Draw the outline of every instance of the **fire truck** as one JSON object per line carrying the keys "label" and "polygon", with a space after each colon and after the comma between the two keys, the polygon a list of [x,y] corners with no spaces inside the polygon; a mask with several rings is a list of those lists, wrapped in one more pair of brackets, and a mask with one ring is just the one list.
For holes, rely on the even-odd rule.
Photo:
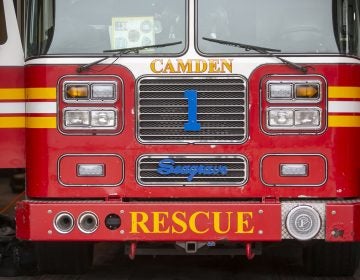
{"label": "fire truck", "polygon": [[[126,252],[132,260],[137,254],[244,255],[250,260],[269,244],[293,242],[302,246],[304,267],[313,275],[352,275],[357,268],[359,256],[360,224],[360,16],[358,0],[321,0],[317,1],[267,0],[132,0],[28,0],[21,2],[16,16],[12,0],[0,0],[0,131],[1,167],[26,168],[26,198],[16,205],[16,238],[35,244],[39,270],[46,272],[85,272],[91,265],[94,244],[98,242],[116,242],[126,245]],[[20,22],[20,34],[16,22]]]}

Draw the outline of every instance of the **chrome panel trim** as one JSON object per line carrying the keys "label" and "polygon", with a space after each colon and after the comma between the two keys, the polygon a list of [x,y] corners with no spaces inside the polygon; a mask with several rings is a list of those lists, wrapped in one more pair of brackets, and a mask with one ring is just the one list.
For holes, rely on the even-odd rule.
{"label": "chrome panel trim", "polygon": [[[139,185],[144,186],[188,186],[192,187],[201,186],[212,186],[216,187],[221,186],[225,186],[232,187],[230,186],[240,187],[245,185],[249,178],[249,167],[248,160],[244,155],[234,154],[172,154],[174,155],[165,154],[161,155],[157,154],[145,154],[138,157],[136,164],[136,179]],[[233,173],[232,176],[195,176],[192,181],[188,182],[185,175],[178,175],[166,177],[159,174],[155,174],[159,161],[168,158],[178,160],[176,163],[180,162],[186,165],[191,165],[195,163],[200,164],[223,164],[242,165],[240,166],[234,166],[228,170]],[[157,176],[150,176],[146,177],[141,174],[143,172],[155,173],[153,174]],[[152,181],[144,182],[144,179],[153,179]],[[141,168],[141,164],[149,166]],[[145,162],[148,158],[151,161]],[[160,179],[165,179],[161,181]]]}

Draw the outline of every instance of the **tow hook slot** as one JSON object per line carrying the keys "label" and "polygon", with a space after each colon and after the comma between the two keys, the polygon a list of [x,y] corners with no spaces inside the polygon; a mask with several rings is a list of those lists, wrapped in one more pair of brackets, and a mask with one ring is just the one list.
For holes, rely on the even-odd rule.
{"label": "tow hook slot", "polygon": [[177,242],[176,244],[180,247],[184,249],[187,254],[196,254],[200,248],[204,247],[206,244],[207,243],[199,242],[190,241],[186,242]]}
{"label": "tow hook slot", "polygon": [[197,247],[198,247],[196,242],[186,242],[185,245],[185,249],[186,253],[190,253],[191,254],[196,253],[198,249]]}

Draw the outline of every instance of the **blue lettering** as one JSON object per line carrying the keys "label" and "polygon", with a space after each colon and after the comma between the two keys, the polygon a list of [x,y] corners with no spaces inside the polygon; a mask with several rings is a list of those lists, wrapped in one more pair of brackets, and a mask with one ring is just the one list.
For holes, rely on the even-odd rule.
{"label": "blue lettering", "polygon": [[162,175],[187,175],[187,181],[192,181],[196,175],[219,175],[217,174],[226,175],[228,172],[228,167],[224,165],[216,165],[218,166],[210,165],[175,165],[175,160],[167,158],[169,159],[164,159],[160,160],[158,165],[157,172]]}
{"label": "blue lettering", "polygon": [[173,166],[175,162],[171,159],[164,159],[160,161],[158,165],[160,166],[157,168],[157,172],[162,175],[168,175],[173,173]]}
{"label": "blue lettering", "polygon": [[197,91],[195,90],[186,90],[184,93],[185,98],[189,99],[188,100],[188,120],[189,121],[184,124],[184,130],[187,131],[199,131],[201,130],[201,126],[199,122],[197,120]]}

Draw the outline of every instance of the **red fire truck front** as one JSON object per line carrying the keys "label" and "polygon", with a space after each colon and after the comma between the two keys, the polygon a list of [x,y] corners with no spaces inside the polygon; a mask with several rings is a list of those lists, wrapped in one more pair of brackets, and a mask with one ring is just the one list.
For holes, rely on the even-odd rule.
{"label": "red fire truck front", "polygon": [[26,95],[26,149],[27,199],[17,205],[17,238],[37,242],[39,267],[45,271],[83,271],[91,264],[91,251],[95,242],[121,242],[127,245],[131,259],[138,253],[164,254],[159,247],[179,253],[196,254],[245,254],[250,260],[261,245],[292,240],[304,245],[304,262],[311,273],[318,275],[351,275],[356,268],[359,255],[356,242],[360,240],[360,147],[360,83],[359,2],[355,0],[288,1],[200,0],[104,0],[28,0],[25,7],[26,15],[24,84]]}

